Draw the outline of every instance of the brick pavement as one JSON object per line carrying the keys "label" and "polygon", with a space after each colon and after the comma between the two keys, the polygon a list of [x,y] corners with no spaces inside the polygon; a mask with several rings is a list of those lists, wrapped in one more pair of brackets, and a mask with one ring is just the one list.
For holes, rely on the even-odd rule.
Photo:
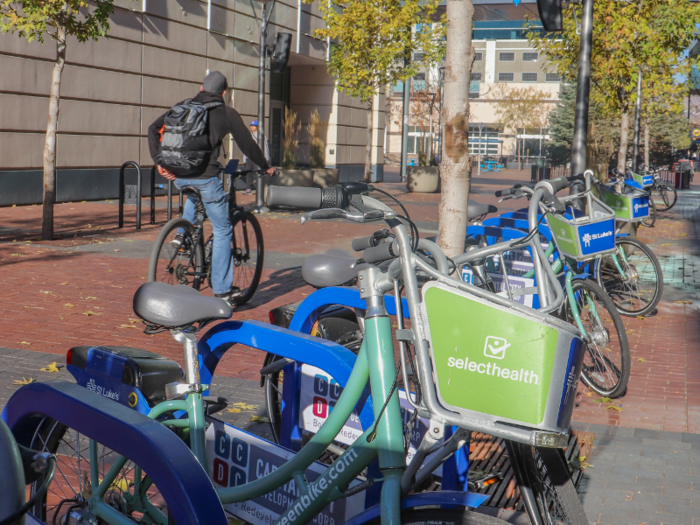
{"label": "brick pavement", "polygon": [[[0,367],[0,404],[15,387],[9,379],[38,369],[54,359],[61,363],[67,349],[73,345],[90,343],[131,345],[155,351],[181,362],[181,348],[166,334],[145,336],[131,309],[131,296],[144,280],[152,242],[165,220],[165,203],[159,199],[156,224],[134,230],[133,207],[127,207],[127,228],[116,229],[117,211],[116,203],[68,203],[55,207],[60,239],[47,244],[39,241],[41,207],[0,208],[0,299],[3,305],[0,327],[3,363],[13,351],[16,368],[11,375]],[[682,491],[694,491],[693,473],[697,443],[679,441],[683,445],[669,451],[667,444],[676,433],[700,433],[700,300],[697,287],[700,192],[683,192],[675,209],[661,216],[653,229],[640,228],[639,237],[652,246],[664,269],[666,292],[656,315],[644,319],[624,318],[632,354],[632,372],[627,395],[614,403],[621,411],[608,409],[583,387],[579,388],[579,404],[574,415],[577,425],[591,425],[588,430],[602,436],[612,435],[621,446],[630,441],[628,432],[661,431],[657,441],[642,444],[665,454],[682,454],[689,486],[683,485]],[[262,286],[250,304],[236,310],[233,318],[266,320],[269,309],[299,300],[314,290],[302,281],[299,266],[305,255],[333,247],[348,248],[353,237],[373,232],[373,226],[312,222],[300,227],[297,213],[283,213],[261,218],[267,250]],[[620,504],[618,493],[593,497],[599,491],[617,490],[614,470],[632,459],[619,456],[620,464],[601,454],[598,467],[592,453],[589,481],[584,486],[587,511],[596,513],[596,523],[615,525],[627,523],[667,523],[694,524],[693,518],[678,522],[655,515],[646,522],[635,514],[623,515],[633,503]],[[239,348],[224,355],[216,379],[227,395],[263,406],[260,388],[256,387],[263,355],[254,349]],[[406,194],[400,184],[388,183],[381,187],[399,196],[425,235],[436,233],[438,195]],[[529,173],[511,170],[473,180],[472,197],[479,202],[496,204],[501,209],[515,209],[525,204],[512,200],[498,205],[494,190],[529,178]],[[629,484],[645,483],[645,476],[625,471],[619,475]],[[667,496],[677,479],[671,478],[657,493],[640,491],[642,495]],[[593,452],[603,454],[611,450],[610,438],[598,439]],[[694,494],[687,492],[689,503],[685,512],[696,516]],[[671,472],[674,464],[660,465]],[[36,372],[36,379],[44,379],[44,373]]]}

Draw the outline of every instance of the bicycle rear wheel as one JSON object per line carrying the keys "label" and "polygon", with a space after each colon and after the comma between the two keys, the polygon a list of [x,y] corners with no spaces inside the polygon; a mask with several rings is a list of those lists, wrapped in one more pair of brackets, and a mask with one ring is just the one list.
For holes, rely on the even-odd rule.
{"label": "bicycle rear wheel", "polygon": [[658,211],[668,211],[677,203],[677,192],[674,186],[666,184],[659,184],[655,187],[653,195],[654,199],[654,204]]}
{"label": "bicycle rear wheel", "polygon": [[[90,439],[76,431],[46,416],[39,423],[30,444],[31,449],[55,454],[57,459],[56,473],[46,493],[39,500],[31,511],[38,518],[47,523],[60,524],[76,522],[76,513],[81,516],[86,523],[95,518],[94,523],[109,523],[102,519],[97,520],[88,510],[87,501],[92,495],[91,474]],[[103,497],[103,501],[125,517],[135,522],[151,525],[168,523],[168,510],[164,499],[157,488],[150,480],[133,462],[127,461],[115,478]],[[110,468],[120,455],[101,444],[97,444],[97,467],[100,480],[104,479]],[[31,496],[42,483],[41,478],[30,486]]]}
{"label": "bicycle rear wheel", "polygon": [[188,220],[177,218],[168,222],[161,230],[155,242],[149,263],[148,276],[148,282],[159,281],[169,284],[191,286],[195,289],[199,289],[202,281],[204,258],[201,243],[195,240],[195,228]]}
{"label": "bicycle rear wheel", "polygon": [[641,224],[646,227],[653,227],[655,223],[656,219],[656,207],[654,202],[651,197],[649,200],[649,216],[645,219],[641,220]]}
{"label": "bicycle rear wheel", "polygon": [[571,478],[570,472],[561,450],[548,448],[538,448],[514,442],[506,441],[509,456],[527,512],[539,517],[540,522],[547,525],[588,525],[588,520]]}
{"label": "bicycle rear wheel", "polygon": [[[583,382],[599,395],[613,398],[618,397],[626,391],[630,373],[630,358],[629,347],[623,322],[613,302],[597,283],[590,280],[575,279],[572,283],[573,291],[581,321],[589,339],[583,359],[582,376]],[[564,305],[564,319],[576,326],[571,304],[567,300]]]}
{"label": "bicycle rear wheel", "polygon": [[232,255],[234,261],[233,286],[240,288],[241,294],[235,297],[236,303],[240,305],[249,301],[253,296],[260,282],[264,261],[264,247],[262,231],[257,218],[250,212],[244,212],[233,218]]}
{"label": "bicycle rear wheel", "polygon": [[595,269],[596,280],[610,297],[621,315],[632,316],[647,315],[655,309],[663,294],[663,274],[658,260],[648,246],[639,240],[628,238],[618,238],[615,243],[618,248],[617,259],[625,275],[624,280],[610,254],[597,261]]}

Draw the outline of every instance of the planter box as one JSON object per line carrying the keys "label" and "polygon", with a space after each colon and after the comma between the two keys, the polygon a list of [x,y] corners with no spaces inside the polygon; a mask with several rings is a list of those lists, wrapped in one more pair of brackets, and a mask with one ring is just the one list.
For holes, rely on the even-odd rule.
{"label": "planter box", "polygon": [[315,168],[312,170],[313,174],[313,185],[319,187],[323,188],[335,186],[339,180],[339,169],[323,169]]}
{"label": "planter box", "polygon": [[268,178],[266,182],[268,186],[289,186],[310,187],[314,187],[314,176],[312,170],[295,170],[279,169],[274,176]]}
{"label": "planter box", "polygon": [[440,187],[439,167],[435,166],[409,166],[407,169],[407,179],[406,186],[409,192],[420,193],[435,193],[439,191]]}

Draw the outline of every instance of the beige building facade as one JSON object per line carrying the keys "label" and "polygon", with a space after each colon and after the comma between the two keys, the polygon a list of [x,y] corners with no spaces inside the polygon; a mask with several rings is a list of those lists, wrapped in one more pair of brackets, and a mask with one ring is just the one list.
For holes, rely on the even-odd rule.
{"label": "beige building facade", "polygon": [[[230,86],[226,101],[239,111],[247,123],[257,118],[259,31],[256,15],[260,14],[260,3],[243,0],[117,0],[108,35],[97,42],[79,43],[73,38],[69,39],[62,85],[57,142],[57,196],[59,201],[109,198],[117,196],[119,167],[126,161],[135,161],[145,168],[152,166],[147,144],[147,128],[154,119],[178,101],[194,96],[208,70],[220,70],[227,78]],[[337,92],[326,70],[328,43],[312,35],[324,23],[316,5],[294,0],[277,0],[268,31],[270,44],[278,31],[292,33],[292,53],[285,73],[267,75],[265,124],[274,164],[281,160],[282,120],[285,106],[298,113],[303,125],[300,135],[299,164],[309,162],[306,126],[311,111],[317,108],[326,126],[326,166],[339,168],[341,181],[362,178],[366,140],[367,110],[363,104]],[[13,34],[0,34],[0,205],[40,202],[43,152],[55,43],[30,43]],[[373,168],[376,177],[381,178],[383,171],[384,101],[383,94],[375,100]],[[234,144],[228,144],[228,158],[242,158]]]}

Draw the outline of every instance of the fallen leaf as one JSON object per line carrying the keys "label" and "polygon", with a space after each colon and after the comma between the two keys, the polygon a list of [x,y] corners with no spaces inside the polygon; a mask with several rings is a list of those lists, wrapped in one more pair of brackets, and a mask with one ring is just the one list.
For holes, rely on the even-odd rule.
{"label": "fallen leaf", "polygon": [[257,423],[270,423],[270,422],[269,418],[262,416],[253,416],[250,420],[250,422]]}
{"label": "fallen leaf", "polygon": [[56,297],[56,294],[54,292],[50,291],[43,291],[42,289],[41,293],[49,295]]}
{"label": "fallen leaf", "polygon": [[233,408],[231,409],[227,409],[227,412],[232,413],[239,413],[243,412],[239,409],[237,408]]}
{"label": "fallen leaf", "polygon": [[234,403],[233,406],[242,410],[247,411],[258,409],[260,407],[257,405],[249,405],[244,402],[240,402],[238,403]]}
{"label": "fallen leaf", "polygon": [[42,307],[35,307],[27,306],[23,306],[23,308],[28,309],[45,309]]}
{"label": "fallen leaf", "polygon": [[139,320],[140,319],[129,318],[129,322],[133,324],[134,323],[138,322]]}
{"label": "fallen leaf", "polygon": [[613,405],[612,405],[605,407],[608,409],[612,409],[617,411],[621,411],[624,410],[620,407]]}
{"label": "fallen leaf", "polygon": [[12,253],[11,256],[21,257],[22,256],[18,253]]}
{"label": "fallen leaf", "polygon": [[682,300],[678,300],[680,301],[674,301],[674,303],[679,304],[692,304],[692,301]]}
{"label": "fallen leaf", "polygon": [[640,320],[644,320],[645,318],[646,317],[640,315],[635,317]]}
{"label": "fallen leaf", "polygon": [[626,334],[632,334],[633,332],[633,330],[628,330],[627,329]]}
{"label": "fallen leaf", "polygon": [[671,243],[662,243],[664,244],[660,244],[660,246],[673,246],[673,244]]}
{"label": "fallen leaf", "polygon": [[680,234],[678,235],[680,236],[687,236],[687,233],[682,233]]}
{"label": "fallen leaf", "polygon": [[643,358],[639,358],[638,361],[639,362],[643,363],[647,361]]}
{"label": "fallen leaf", "polygon": [[96,300],[97,298],[93,296],[89,296],[84,299],[88,301],[91,300]]}
{"label": "fallen leaf", "polygon": [[56,373],[60,371],[60,370],[56,365],[56,361],[54,361],[54,362],[40,369],[40,371],[42,371],[50,373]]}
{"label": "fallen leaf", "polygon": [[22,341],[20,344],[28,346],[32,345],[32,343],[30,342]]}
{"label": "fallen leaf", "polygon": [[60,285],[66,285],[69,283],[67,282],[62,282],[64,283],[60,283]]}
{"label": "fallen leaf", "polygon": [[65,306],[63,307],[72,308],[74,307],[74,305],[70,303],[67,303],[63,305]]}
{"label": "fallen leaf", "polygon": [[18,385],[26,385],[34,382],[33,378],[30,377],[28,380],[23,377],[22,380],[15,380],[14,379],[13,384]]}
{"label": "fallen leaf", "polygon": [[118,249],[114,249],[115,252],[120,252],[120,250]]}
{"label": "fallen leaf", "polygon": [[82,313],[84,314],[82,315],[90,316],[95,315],[99,315],[101,314],[91,311],[87,311]]}
{"label": "fallen leaf", "polygon": [[131,324],[123,324],[118,327],[119,328],[131,328],[138,329],[138,327]]}

